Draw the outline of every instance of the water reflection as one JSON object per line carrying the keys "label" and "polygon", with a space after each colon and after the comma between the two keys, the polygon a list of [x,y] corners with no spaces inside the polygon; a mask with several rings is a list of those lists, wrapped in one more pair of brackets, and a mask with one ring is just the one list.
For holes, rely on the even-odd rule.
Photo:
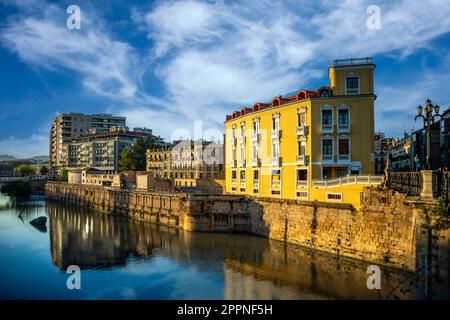
{"label": "water reflection", "polygon": [[50,222],[50,245],[53,264],[60,269],[66,269],[68,265],[76,264],[83,269],[125,266],[128,260],[138,256],[145,260],[154,257],[165,257],[185,266],[194,266],[200,277],[202,273],[221,273],[223,278],[223,292],[223,298],[228,299],[391,299],[412,299],[422,297],[416,285],[416,276],[410,273],[386,269],[382,269],[381,290],[368,290],[366,285],[367,277],[367,263],[339,258],[323,253],[248,235],[228,234],[192,233],[157,225],[89,211],[72,207],[62,207],[59,203],[47,202],[46,209]]}

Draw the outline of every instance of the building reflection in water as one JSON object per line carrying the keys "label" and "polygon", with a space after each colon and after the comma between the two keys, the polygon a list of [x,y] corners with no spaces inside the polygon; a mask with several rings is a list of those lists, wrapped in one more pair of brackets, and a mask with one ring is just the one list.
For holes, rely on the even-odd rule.
{"label": "building reflection in water", "polygon": [[192,233],[144,222],[89,211],[75,207],[64,206],[54,202],[47,202],[46,207],[49,218],[52,263],[60,269],[65,269],[74,263],[82,268],[101,268],[125,265],[130,257],[143,257],[162,256],[175,260],[179,263],[193,265],[200,271],[216,270],[224,276],[224,299],[231,299],[397,299],[412,299],[422,297],[417,288],[414,274],[395,270],[382,269],[381,278],[381,290],[369,290],[366,284],[368,275],[366,271],[369,264],[358,261],[339,258],[335,256],[282,243],[248,235],[231,234]]}

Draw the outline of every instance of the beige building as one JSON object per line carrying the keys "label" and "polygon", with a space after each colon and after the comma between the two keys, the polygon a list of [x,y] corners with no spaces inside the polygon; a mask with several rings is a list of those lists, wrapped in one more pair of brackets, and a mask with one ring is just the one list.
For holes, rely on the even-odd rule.
{"label": "beige building", "polygon": [[68,169],[77,168],[84,168],[86,167],[109,172],[117,172],[119,169],[119,163],[120,153],[125,149],[132,145],[138,138],[150,137],[149,133],[137,131],[128,131],[123,128],[111,128],[107,131],[96,132],[96,128],[88,134],[71,139],[68,143]]}
{"label": "beige building", "polygon": [[81,113],[64,113],[53,118],[50,136],[50,148],[49,152],[50,158],[50,167],[59,171],[59,170],[68,167],[68,144],[70,140],[79,136],[87,134],[91,129],[95,129],[98,132],[103,131],[107,131],[111,128],[116,127],[125,127],[126,117],[117,117],[110,114],[98,114],[88,115]]}
{"label": "beige building", "polygon": [[224,175],[223,156],[223,145],[211,142],[186,140],[184,141],[176,141],[173,145],[163,148],[147,150],[147,170],[157,178],[174,180],[174,186],[185,187],[196,187],[199,180],[208,180],[223,179]]}
{"label": "beige building", "polygon": [[68,183],[73,184],[93,185],[102,186],[111,186],[114,178],[114,172],[110,171],[101,170],[90,168],[84,168],[80,169],[68,170]]}

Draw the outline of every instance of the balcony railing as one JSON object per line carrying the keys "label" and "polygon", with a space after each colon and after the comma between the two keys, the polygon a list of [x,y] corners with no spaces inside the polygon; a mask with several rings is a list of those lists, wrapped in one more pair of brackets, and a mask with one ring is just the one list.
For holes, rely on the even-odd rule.
{"label": "balcony railing", "polygon": [[246,137],[244,136],[239,136],[239,144],[245,144],[246,142]]}
{"label": "balcony railing", "polygon": [[254,187],[255,186],[259,186],[259,179],[254,179],[253,182]]}
{"label": "balcony railing", "polygon": [[308,165],[309,163],[309,155],[297,155],[296,161],[297,159],[297,165]]}
{"label": "balcony railing", "polygon": [[450,172],[446,171],[442,171],[444,172],[438,172],[437,176],[438,184],[438,194],[443,196],[448,200],[450,200]]}
{"label": "balcony railing", "polygon": [[281,130],[277,129],[279,130],[272,130],[271,133],[271,139],[274,139],[279,140],[281,137]]}
{"label": "balcony railing", "polygon": [[324,132],[333,132],[333,124],[326,124],[322,123],[321,126],[321,131]]}
{"label": "balcony railing", "polygon": [[280,180],[275,180],[271,182],[271,186],[274,187],[280,187],[281,183]]}
{"label": "balcony railing", "polygon": [[272,156],[271,159],[272,166],[281,166],[281,157],[277,156]]}
{"label": "balcony railing", "polygon": [[303,188],[308,186],[308,181],[306,180],[297,180],[297,188]]}
{"label": "balcony railing", "polygon": [[350,159],[350,155],[348,154],[339,154],[338,156],[338,160],[341,161],[349,161]]}
{"label": "balcony railing", "polygon": [[261,134],[258,132],[252,132],[251,137],[251,141],[253,142],[257,142],[258,144],[261,140]]}
{"label": "balcony railing", "polygon": [[309,127],[303,124],[299,126],[298,125],[296,129],[296,133],[297,135],[306,136],[308,134],[309,128]]}
{"label": "balcony railing", "polygon": [[261,166],[261,159],[259,158],[252,158],[251,163],[252,166]]}
{"label": "balcony railing", "polygon": [[337,66],[356,65],[373,64],[373,58],[367,57],[365,58],[361,58],[341,59],[333,60],[331,66],[333,67]]}
{"label": "balcony railing", "polygon": [[350,184],[357,184],[378,185],[383,182],[383,176],[371,175],[348,175],[342,177],[330,179],[318,180],[313,180],[312,183],[313,187],[319,187],[323,188],[334,187]]}
{"label": "balcony railing", "polygon": [[333,155],[331,154],[322,154],[322,161],[332,161],[333,159]]}
{"label": "balcony railing", "polygon": [[239,160],[238,161],[238,165],[241,166],[245,166],[246,164],[246,159],[241,159]]}
{"label": "balcony railing", "polygon": [[342,124],[338,124],[338,132],[342,133],[346,133],[350,132],[350,125],[347,123],[340,123]]}

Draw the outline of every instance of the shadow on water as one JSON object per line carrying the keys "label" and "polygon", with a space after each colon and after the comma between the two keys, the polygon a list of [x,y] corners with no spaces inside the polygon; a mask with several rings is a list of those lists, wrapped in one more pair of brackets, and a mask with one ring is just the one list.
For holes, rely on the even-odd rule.
{"label": "shadow on water", "polygon": [[292,298],[292,292],[300,293],[302,298],[323,299],[411,299],[422,298],[417,274],[381,267],[381,290],[368,290],[367,285],[369,263],[344,258],[300,247],[249,235],[232,234],[193,233],[145,222],[90,211],[75,207],[62,206],[54,202],[47,202],[46,209],[49,218],[51,254],[54,266],[62,270],[73,264],[78,265],[83,269],[96,268],[107,268],[125,266],[130,258],[137,257],[144,259],[160,256],[175,260],[180,264],[193,265],[199,270],[208,270],[217,265],[224,278],[224,299],[269,299],[273,298],[270,288],[288,288],[290,293],[277,298]]}

